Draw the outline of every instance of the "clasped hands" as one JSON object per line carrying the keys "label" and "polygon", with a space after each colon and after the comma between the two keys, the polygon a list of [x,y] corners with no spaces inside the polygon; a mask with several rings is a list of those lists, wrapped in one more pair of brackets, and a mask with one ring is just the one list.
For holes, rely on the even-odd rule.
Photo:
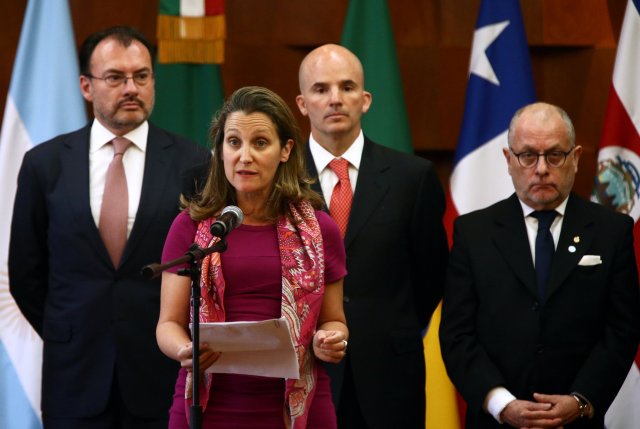
{"label": "clasped hands", "polygon": [[534,401],[519,400],[515,400],[511,402],[505,407],[500,416],[503,421],[513,427],[523,429],[562,429],[563,426],[573,421],[580,416],[580,410],[575,399],[570,395],[550,395],[534,393]]}
{"label": "clasped hands", "polygon": [[313,352],[317,358],[325,362],[332,363],[339,363],[346,354],[347,346],[348,342],[344,333],[336,330],[318,330],[314,335],[312,341]]}

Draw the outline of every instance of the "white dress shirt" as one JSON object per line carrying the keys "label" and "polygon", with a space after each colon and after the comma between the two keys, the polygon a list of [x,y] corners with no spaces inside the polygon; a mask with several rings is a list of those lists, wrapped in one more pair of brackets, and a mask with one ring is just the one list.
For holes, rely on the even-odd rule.
{"label": "white dress shirt", "polygon": [[[90,205],[95,224],[99,227],[99,222],[107,170],[113,158],[113,147],[109,144],[116,136],[104,127],[99,121],[94,119],[90,133],[89,163],[90,197]],[[137,128],[123,136],[132,142],[132,145],[128,148],[123,157],[123,161],[128,189],[128,220],[127,237],[131,232],[138,208],[140,199],[145,162],[145,156],[149,126],[146,121]]]}
{"label": "white dress shirt", "polygon": [[[311,135],[309,139],[310,150],[318,173],[318,178],[325,200],[327,207],[330,207],[330,202],[333,190],[339,179],[335,172],[329,167],[329,163],[336,157],[320,145]],[[349,163],[349,178],[354,194],[364,145],[364,137],[361,130],[357,138],[339,158],[346,159]]]}
{"label": "white dress shirt", "polygon": [[[500,386],[490,390],[485,399],[485,410],[494,417],[498,422],[502,423],[500,415],[506,406],[512,401],[517,399],[514,395],[505,388]],[[538,220],[531,215],[535,210],[520,200],[523,211],[529,243],[534,265],[535,267],[535,243],[537,234]],[[554,210],[557,212],[556,217],[550,226],[550,230],[553,237],[554,245],[557,248],[567,203],[568,197]]]}

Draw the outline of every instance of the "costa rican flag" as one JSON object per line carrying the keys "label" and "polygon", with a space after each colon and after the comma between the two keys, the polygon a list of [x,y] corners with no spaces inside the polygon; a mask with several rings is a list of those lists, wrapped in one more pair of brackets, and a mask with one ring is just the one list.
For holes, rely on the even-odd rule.
{"label": "costa rican flag", "polygon": [[[634,231],[636,258],[640,263],[640,225],[638,221],[640,214],[640,48],[640,0],[630,0],[627,5],[617,52],[612,83],[609,96],[599,153],[597,171],[591,200],[632,216],[636,222]],[[626,380],[606,415],[605,422],[607,429],[624,429],[636,427],[640,421],[640,353],[638,353]]]}

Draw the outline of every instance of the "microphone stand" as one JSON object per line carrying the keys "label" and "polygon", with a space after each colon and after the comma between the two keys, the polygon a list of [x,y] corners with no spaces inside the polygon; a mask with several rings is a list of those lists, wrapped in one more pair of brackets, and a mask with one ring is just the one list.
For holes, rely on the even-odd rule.
{"label": "microphone stand", "polygon": [[192,373],[193,377],[192,390],[192,404],[190,410],[190,429],[201,429],[202,425],[202,406],[200,405],[199,390],[200,386],[199,367],[199,339],[200,335],[199,314],[199,308],[201,296],[200,285],[201,267],[200,263],[205,256],[215,252],[222,253],[227,249],[227,244],[223,237],[218,242],[207,248],[203,249],[193,243],[189,250],[184,256],[162,264],[153,263],[143,267],[141,271],[142,276],[148,279],[153,279],[169,268],[189,262],[189,268],[185,268],[178,270],[177,274],[183,276],[189,276],[191,280],[192,291],[191,304],[193,317],[192,330]]}

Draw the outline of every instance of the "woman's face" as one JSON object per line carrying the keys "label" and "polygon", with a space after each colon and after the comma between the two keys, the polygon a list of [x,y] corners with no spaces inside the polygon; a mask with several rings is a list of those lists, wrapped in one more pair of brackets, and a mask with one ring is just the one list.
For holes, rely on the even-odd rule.
{"label": "woman's face", "polygon": [[224,128],[224,139],[222,145],[222,157],[226,178],[236,190],[239,202],[248,197],[266,199],[270,193],[279,164],[288,160],[293,144],[292,139],[282,145],[278,136],[275,125],[266,114],[259,112],[247,114],[241,111],[229,113]]}

